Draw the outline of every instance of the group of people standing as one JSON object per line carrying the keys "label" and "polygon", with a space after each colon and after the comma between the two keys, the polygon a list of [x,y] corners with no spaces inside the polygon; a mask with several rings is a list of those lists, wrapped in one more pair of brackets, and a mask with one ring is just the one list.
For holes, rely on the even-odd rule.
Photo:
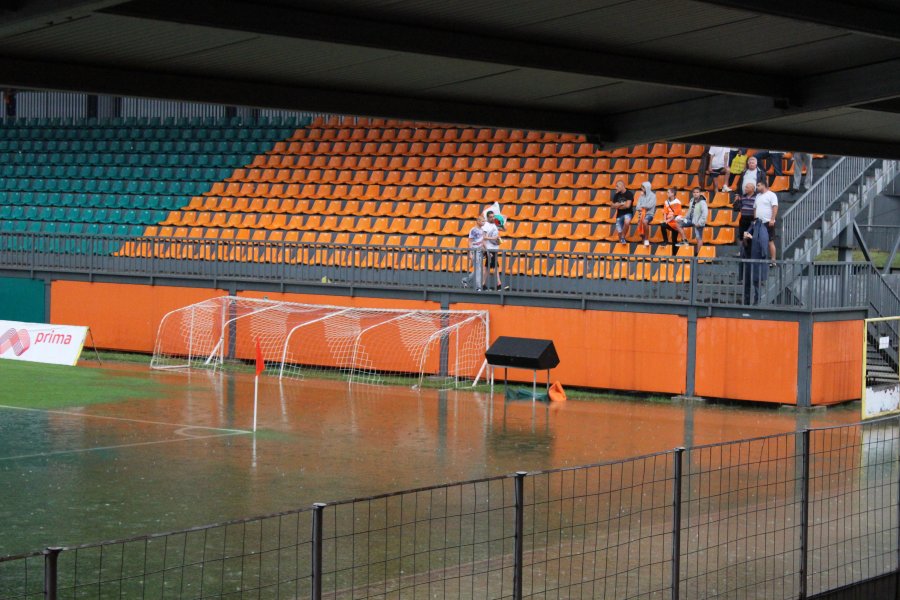
{"label": "group of people standing", "polygon": [[[746,150],[712,146],[707,150],[701,170],[704,187],[692,188],[689,206],[684,210],[674,187],[668,188],[662,205],[663,219],[660,231],[664,242],[672,245],[673,252],[676,246],[689,245],[685,229],[693,229],[695,242],[698,250],[703,246],[703,234],[710,214],[709,205],[704,189],[729,193],[733,190],[728,184],[734,182],[738,191],[733,196],[732,210],[738,217],[739,258],[767,260],[772,267],[776,258],[776,219],[778,215],[778,195],[770,189],[767,171],[770,167],[776,177],[781,174],[782,153],[763,151],[747,156]],[[472,287],[477,291],[510,289],[501,282],[498,254],[501,242],[500,233],[504,226],[503,217],[488,209],[477,220],[468,235],[469,248],[472,270],[462,283],[464,287]],[[615,230],[620,243],[626,243],[635,224],[643,245],[650,246],[650,227],[657,209],[657,198],[649,180],[642,183],[637,201],[634,192],[627,189],[624,180],[616,180],[612,201],[615,212]],[[802,182],[809,188],[813,178],[812,154],[795,152],[792,191],[798,191]],[[769,165],[763,164],[762,159],[768,159]],[[493,273],[494,285],[489,284]]]}

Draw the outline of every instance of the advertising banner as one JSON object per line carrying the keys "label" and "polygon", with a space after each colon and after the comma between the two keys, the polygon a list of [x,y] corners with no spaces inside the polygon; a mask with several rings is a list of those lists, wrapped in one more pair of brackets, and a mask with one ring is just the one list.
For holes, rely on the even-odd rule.
{"label": "advertising banner", "polygon": [[7,359],[65,365],[76,365],[82,350],[89,329],[85,326],[53,325],[0,320],[0,359]]}

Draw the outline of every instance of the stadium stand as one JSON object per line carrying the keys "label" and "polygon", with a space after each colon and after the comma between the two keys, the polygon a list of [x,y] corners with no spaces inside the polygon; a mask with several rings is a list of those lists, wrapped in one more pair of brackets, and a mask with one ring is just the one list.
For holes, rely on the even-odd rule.
{"label": "stadium stand", "polygon": [[[360,245],[393,245],[464,249],[469,226],[487,204],[499,203],[507,220],[504,249],[528,252],[616,253],[642,255],[649,250],[633,244],[618,245],[610,199],[615,180],[623,179],[632,191],[650,179],[661,206],[666,186],[676,186],[686,207],[689,189],[697,184],[702,146],[658,143],[608,151],[598,150],[581,136],[499,129],[459,127],[388,120],[331,117],[307,123],[267,118],[246,125],[230,119],[115,119],[103,122],[48,119],[17,123],[0,129],[0,156],[4,160],[0,185],[0,231],[123,236],[159,239],[166,243],[125,243],[117,252],[125,256],[212,260],[318,262],[326,260],[324,252],[281,253],[270,248],[233,247],[216,252],[187,242],[191,240],[231,240]],[[704,234],[704,255],[714,256],[715,246],[734,243],[735,222],[727,195],[719,193],[710,199],[710,220]],[[528,266],[529,272],[556,276],[619,277],[614,263],[590,273],[574,273],[562,259]],[[419,261],[400,264],[364,256],[365,267],[465,270],[461,260]],[[662,211],[656,212],[650,240],[659,244]],[[775,179],[775,191],[788,188],[787,176]],[[653,276],[676,281],[683,275],[672,273]],[[670,249],[657,245],[653,253],[667,256]],[[636,227],[628,241],[638,242]],[[352,252],[340,260],[355,261]]]}

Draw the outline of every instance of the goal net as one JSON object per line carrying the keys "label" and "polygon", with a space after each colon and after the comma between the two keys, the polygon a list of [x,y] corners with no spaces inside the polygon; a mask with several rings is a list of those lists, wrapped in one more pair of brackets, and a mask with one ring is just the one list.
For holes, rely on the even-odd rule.
{"label": "goal net", "polygon": [[900,412],[900,358],[900,316],[893,317],[866,319],[864,323],[865,330],[864,335],[863,364],[862,416],[865,420],[893,413]]}
{"label": "goal net", "polygon": [[155,369],[202,367],[217,369],[229,362],[239,363],[252,361],[259,343],[267,372],[284,378],[341,377],[357,383],[410,383],[421,386],[451,387],[472,381],[478,376],[489,341],[488,316],[486,311],[434,311],[340,307],[226,296],[204,301],[175,310],[164,316],[159,326],[151,366]]}

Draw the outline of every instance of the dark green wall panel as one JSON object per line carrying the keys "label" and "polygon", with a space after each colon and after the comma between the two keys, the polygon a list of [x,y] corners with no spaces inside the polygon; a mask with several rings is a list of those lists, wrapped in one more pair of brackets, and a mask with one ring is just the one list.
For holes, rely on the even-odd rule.
{"label": "dark green wall panel", "polygon": [[45,308],[46,304],[45,297],[45,281],[39,280],[12,278],[0,278],[0,320],[7,320],[42,323],[46,321]]}

